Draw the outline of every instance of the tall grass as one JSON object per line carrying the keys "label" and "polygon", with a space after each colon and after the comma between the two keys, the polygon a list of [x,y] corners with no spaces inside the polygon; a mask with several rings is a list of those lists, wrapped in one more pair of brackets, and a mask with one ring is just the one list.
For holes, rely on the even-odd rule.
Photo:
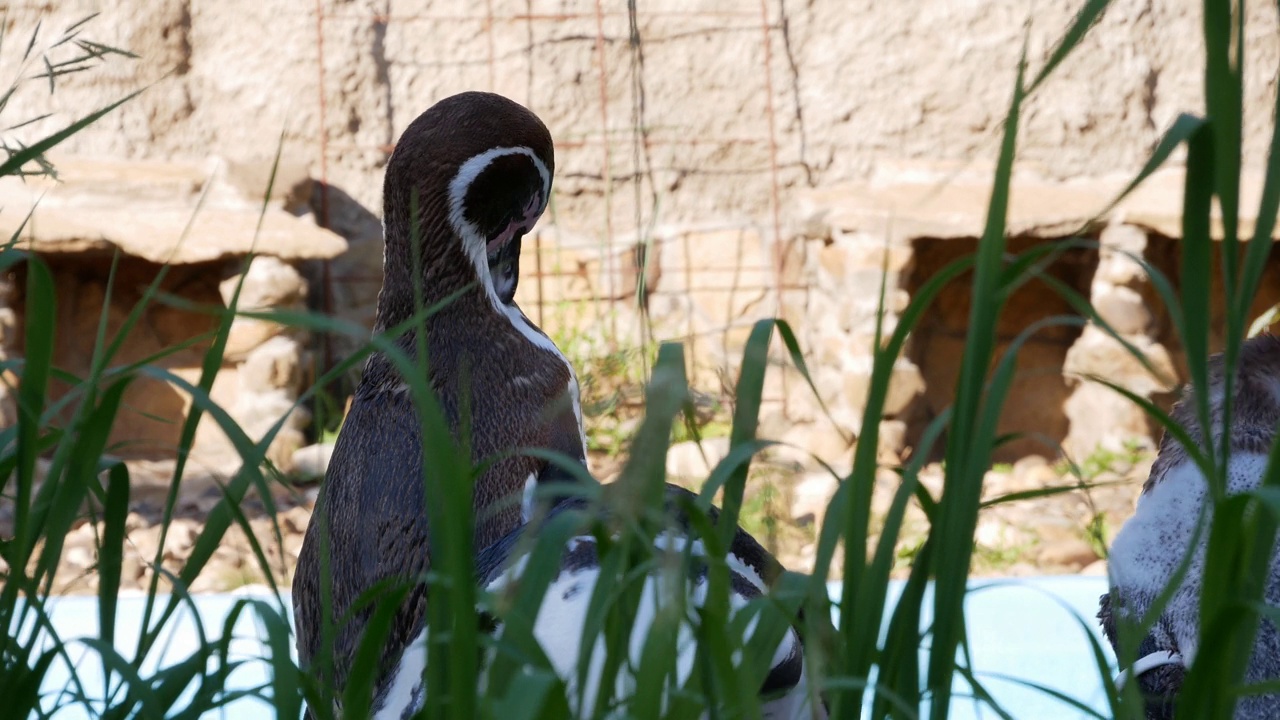
{"label": "tall grass", "polygon": [[[606,487],[584,482],[581,508],[549,518],[519,546],[529,553],[522,580],[493,595],[478,591],[471,556],[469,449],[455,442],[426,380],[425,351],[406,352],[397,336],[429,320],[431,309],[376,338],[315,385],[319,388],[375,350],[386,353],[401,371],[420,410],[424,451],[434,461],[423,471],[433,546],[442,549],[430,574],[428,701],[423,718],[560,718],[572,710],[591,717],[694,718],[713,707],[719,717],[759,718],[758,688],[773,647],[789,622],[804,631],[808,661],[835,717],[948,717],[956,692],[972,696],[998,716],[1010,717],[973,672],[963,613],[985,472],[1003,438],[996,430],[1021,345],[1043,326],[1081,321],[1055,317],[1029,328],[999,353],[995,323],[1012,290],[1035,277],[1053,285],[1078,313],[1122,341],[1081,297],[1042,271],[1065,247],[1044,245],[1012,256],[1005,245],[1007,206],[1024,106],[1078,46],[1108,6],[1106,0],[1089,0],[1040,69],[1019,64],[1003,126],[986,225],[976,253],[944,268],[918,290],[891,335],[879,337],[861,439],[822,526],[813,575],[786,574],[770,596],[734,613],[729,606],[725,550],[740,513],[750,462],[771,444],[756,437],[770,346],[779,340],[800,373],[809,377],[793,330],[783,322],[761,321],[747,343],[735,392],[730,450],[698,495],[671,506],[663,497],[664,457],[679,415],[692,411],[681,347],[662,345],[645,394],[647,410],[619,481]],[[163,270],[116,335],[108,338],[105,307],[89,372],[77,378],[53,366],[54,317],[25,324],[24,357],[0,365],[20,377],[17,425],[0,430],[0,495],[14,507],[14,535],[0,539],[5,581],[0,598],[0,695],[12,716],[52,717],[73,709],[97,717],[198,717],[245,695],[261,698],[277,717],[297,718],[304,698],[323,717],[331,717],[335,691],[295,664],[287,600],[277,592],[271,566],[239,507],[252,491],[271,509],[275,476],[263,458],[277,429],[251,440],[209,396],[233,318],[241,314],[320,332],[361,333],[324,317],[302,313],[238,313],[236,308],[203,308],[219,319],[198,381],[192,384],[150,362],[119,364],[115,359],[125,337],[151,302],[179,302],[158,293]],[[1229,368],[1247,328],[1280,203],[1280,133],[1274,134],[1253,238],[1239,238],[1245,20],[1242,8],[1205,0],[1205,113],[1180,117],[1165,134],[1130,190],[1185,146],[1187,158],[1180,289],[1145,265],[1185,348],[1192,384],[1205,389],[1210,348],[1210,257],[1220,252],[1228,315],[1225,350]],[[162,513],[167,532],[198,422],[207,415],[228,435],[245,462],[225,486],[186,564],[176,575],[162,571],[162,534],[137,638],[118,637],[116,623],[131,477],[107,443],[126,389],[139,378],[163,379],[192,398],[176,451],[178,461]],[[1264,489],[1240,497],[1225,496],[1226,445],[1192,451],[1213,487],[1213,519],[1202,605],[1202,643],[1179,702],[1186,717],[1225,717],[1241,692],[1280,508],[1280,446],[1274,447]],[[972,295],[969,329],[952,406],[928,427],[913,460],[905,465],[877,542],[870,544],[872,491],[877,477],[876,434],[894,362],[944,285],[967,281]],[[570,687],[555,673],[532,635],[532,620],[569,536],[594,534],[600,547],[601,577],[590,599],[582,657],[601,652],[602,691],[592,701],[584,695],[587,661]],[[269,600],[240,599],[221,628],[200,628],[193,653],[153,669],[163,635],[183,610],[199,616],[187,591],[233,523],[244,528],[273,594]],[[98,634],[85,638],[60,638],[51,620],[50,593],[67,531],[85,517],[97,522]],[[695,607],[678,587],[692,556],[652,549],[676,511],[684,516],[708,549],[710,587],[706,603]],[[247,661],[230,652],[236,623],[241,615],[255,616],[265,641],[269,681],[262,686],[232,692],[230,676]],[[1142,717],[1136,686],[1116,692],[1107,655],[1080,619],[1109,702],[1105,716],[1060,693],[1064,706],[1100,717]],[[894,605],[889,580],[906,511],[914,503],[924,511],[930,529]],[[0,272],[26,264],[26,306],[52,308],[57,299],[48,269],[12,242],[0,254]],[[25,147],[9,147],[0,175],[24,172],[47,151],[116,107],[117,102]],[[628,646],[645,576],[664,578],[663,608],[638,651]],[[368,713],[373,662],[358,663],[342,698],[347,718]],[[69,686],[51,691],[44,682],[57,662],[74,668],[85,655],[102,668],[103,687],[87,687],[73,671]],[[945,433],[945,484],[936,497],[919,482],[923,459]],[[1121,626],[1120,666],[1134,661],[1138,643],[1171,592],[1144,619]],[[681,680],[674,659],[682,628],[698,643],[693,672]],[[360,657],[374,659],[390,619],[375,614]],[[1151,403],[1116,386],[1178,438],[1187,434]],[[476,605],[504,621],[501,635],[478,630]],[[827,583],[840,549],[844,557],[838,601],[828,597]],[[1222,210],[1223,242],[1209,238],[1214,203]],[[72,388],[54,403],[47,390],[55,377]],[[477,665],[476,643],[485,648],[485,669]],[[377,588],[393,598],[405,587]]]}

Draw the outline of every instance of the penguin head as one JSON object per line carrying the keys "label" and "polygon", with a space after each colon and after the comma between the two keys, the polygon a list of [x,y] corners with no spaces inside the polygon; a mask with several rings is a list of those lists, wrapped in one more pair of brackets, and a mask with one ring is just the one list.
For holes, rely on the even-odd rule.
{"label": "penguin head", "polygon": [[385,327],[388,314],[405,318],[413,307],[415,272],[421,280],[422,297],[429,303],[471,286],[497,310],[514,305],[522,237],[533,229],[548,204],[554,168],[553,143],[548,129],[530,110],[500,95],[482,92],[466,92],[441,100],[419,116],[406,128],[387,165],[384,185],[385,275],[379,315]]}

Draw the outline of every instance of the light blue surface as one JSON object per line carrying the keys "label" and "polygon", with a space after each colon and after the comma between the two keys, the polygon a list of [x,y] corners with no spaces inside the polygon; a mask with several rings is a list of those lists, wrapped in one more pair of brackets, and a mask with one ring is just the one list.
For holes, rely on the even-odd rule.
{"label": "light blue surface", "polygon": [[[88,697],[101,699],[103,692],[103,667],[98,650],[77,640],[99,637],[98,604],[95,597],[57,597],[46,602],[54,632],[67,643],[67,658],[55,659],[42,686],[47,711],[60,706],[54,717],[64,720],[95,717],[80,702],[66,698],[65,693],[75,693],[71,669]],[[243,593],[193,596],[198,614],[181,605],[165,628],[141,669],[142,677],[151,677],[159,668],[168,668],[192,657],[197,648],[223,637],[225,623],[235,607],[249,600],[278,607],[276,599],[264,590]],[[236,618],[228,655],[229,662],[243,661],[229,676],[229,688],[248,689],[260,686],[269,681],[268,650],[264,645],[266,633],[253,608],[245,607]],[[118,599],[115,649],[124,659],[133,658],[147,600],[141,595],[125,595]],[[239,719],[275,718],[266,702],[253,697],[244,697],[228,705],[226,711],[211,716]],[[192,686],[173,706],[174,713],[186,706],[195,690]],[[168,597],[159,600],[151,622],[153,626]],[[47,631],[42,637],[45,649],[53,643]],[[283,598],[285,606],[289,607],[288,595]],[[219,662],[210,663],[210,669],[217,667]]]}
{"label": "light blue surface", "polygon": [[[966,617],[972,657],[977,678],[1004,708],[1019,719],[1091,717],[1045,693],[999,676],[1006,676],[1052,688],[1106,715],[1105,695],[1089,636],[1093,636],[1105,651],[1108,663],[1114,668],[1114,659],[1095,618],[1100,595],[1107,591],[1105,577],[1055,577],[1030,580],[973,580],[966,602]],[[976,711],[974,701],[955,701],[951,718],[995,718],[991,710]],[[955,685],[957,692],[969,692],[966,684],[959,680]],[[931,607],[932,593],[926,597],[926,610]],[[928,623],[931,616],[926,612],[923,622]]]}
{"label": "light blue surface", "polygon": [[[1089,635],[1098,639],[1111,663],[1110,651],[1098,632],[1095,619],[1098,598],[1106,589],[1105,577],[1058,577],[1010,580],[975,580],[965,605],[974,666],[981,681],[1003,707],[1018,718],[1071,718],[1088,716],[1042,692],[999,677],[1009,676],[1055,689],[1099,711],[1106,707]],[[188,609],[181,609],[143,669],[145,676],[190,657],[200,644],[201,624],[205,638],[221,637],[226,618],[237,603],[249,598],[275,605],[277,599],[261,591],[241,594],[196,596],[200,624]],[[266,633],[252,610],[245,610],[234,625],[237,639],[232,645],[232,659],[248,660],[232,674],[232,686],[245,690],[269,682],[269,668],[261,658],[269,653],[262,643]],[[49,601],[53,628],[64,640],[98,636],[96,598],[68,597]],[[141,596],[120,598],[117,626],[117,650],[123,657],[132,657],[145,603]],[[102,670],[97,651],[74,641],[68,653],[89,696],[102,694]],[[268,706],[257,698],[245,697],[228,706],[224,716],[241,720],[273,718]],[[71,672],[65,661],[54,662],[44,686],[48,709],[59,703],[55,695],[69,688]],[[951,717],[959,719],[997,717],[992,711],[977,709],[972,701],[957,699]],[[61,720],[89,717],[84,708],[76,702],[55,714]],[[957,680],[957,693],[968,693],[967,684]],[[890,602],[895,602],[901,586],[895,584]],[[926,597],[926,624],[932,600]],[[839,587],[833,587],[832,597],[838,597]],[[173,709],[182,709],[182,700]]]}

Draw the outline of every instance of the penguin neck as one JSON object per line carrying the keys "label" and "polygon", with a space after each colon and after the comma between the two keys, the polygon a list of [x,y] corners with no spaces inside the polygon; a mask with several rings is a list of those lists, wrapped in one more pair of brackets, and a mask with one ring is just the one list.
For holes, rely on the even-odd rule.
{"label": "penguin neck", "polygon": [[460,314],[473,317],[483,314],[499,317],[499,310],[493,307],[487,278],[478,277],[478,269],[456,235],[439,227],[445,223],[434,223],[420,244],[428,247],[419,252],[413,252],[413,239],[408,229],[399,223],[387,226],[384,260],[384,283],[378,299],[375,333],[396,327],[409,320],[421,309],[434,309],[433,315]]}

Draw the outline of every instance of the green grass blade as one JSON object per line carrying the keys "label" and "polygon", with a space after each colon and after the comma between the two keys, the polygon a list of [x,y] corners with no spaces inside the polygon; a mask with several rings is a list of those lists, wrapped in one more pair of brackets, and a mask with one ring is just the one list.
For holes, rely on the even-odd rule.
{"label": "green grass blade", "polygon": [[1026,88],[1026,95],[1034,93],[1042,83],[1048,79],[1056,69],[1076,48],[1088,32],[1099,20],[1109,5],[1109,0],[1088,0],[1076,16],[1072,23],[1057,44],[1043,67]]}
{"label": "green grass blade", "polygon": [[382,651],[391,630],[391,625],[402,602],[407,598],[410,587],[405,586],[391,587],[389,583],[383,583],[381,587],[374,587],[371,592],[362,593],[362,597],[375,598],[373,614],[365,625],[362,636],[351,665],[351,671],[344,690],[342,704],[344,717],[362,718],[368,716],[372,710],[374,683],[381,668]]}
{"label": "green grass blade", "polygon": [[97,482],[98,466],[125,391],[130,384],[131,378],[123,378],[113,383],[103,394],[101,403],[89,413],[81,426],[73,426],[73,432],[78,431],[77,451],[68,467],[62,483],[49,482],[43,487],[33,512],[37,525],[32,528],[28,543],[34,545],[37,533],[44,535],[46,543],[38,561],[34,578],[38,582],[43,579],[46,593],[51,589],[61,554],[63,542],[78,514],[92,484]]}
{"label": "green grass blade", "polygon": [[943,539],[936,548],[933,641],[931,646],[927,684],[933,692],[931,718],[942,720],[948,716],[956,649],[964,632],[963,602],[973,546],[971,541],[976,525],[977,507],[990,447],[979,445],[978,427],[984,408],[989,416],[998,413],[998,404],[993,408],[984,402],[985,376],[994,349],[995,323],[1005,298],[997,284],[1003,260],[1009,193],[1024,88],[1025,54],[1024,50],[1008,114],[983,236],[979,243],[974,273],[968,337],[961,362],[951,430],[948,435],[946,487],[935,532]]}
{"label": "green grass blade", "polygon": [[[730,439],[730,449],[755,441],[765,378],[768,365],[768,354],[773,332],[774,320],[761,320],[754,325],[744,348],[742,365],[735,393],[735,404]],[[717,528],[721,545],[726,548],[730,546],[737,528],[749,467],[748,461],[736,466],[725,483],[720,519]]]}
{"label": "green grass blade", "polygon": [[0,177],[18,174],[23,166],[42,155],[143,92],[138,90],[72,123],[65,128],[11,154],[0,166]]}

